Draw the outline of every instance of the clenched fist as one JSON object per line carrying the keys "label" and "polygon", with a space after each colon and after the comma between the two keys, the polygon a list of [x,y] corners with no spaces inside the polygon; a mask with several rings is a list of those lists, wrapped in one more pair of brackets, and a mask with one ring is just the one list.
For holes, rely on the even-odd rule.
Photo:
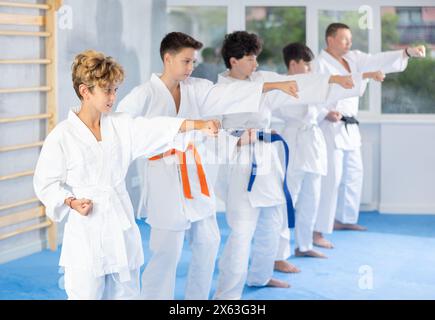
{"label": "clenched fist", "polygon": [[422,58],[426,56],[425,46],[423,45],[419,45],[421,46],[410,47],[406,48],[406,52],[412,57]]}
{"label": "clenched fist", "polygon": [[351,75],[347,75],[343,76],[339,75],[334,75],[330,77],[329,83],[334,83],[339,85],[346,89],[351,89],[354,87],[354,83]]}
{"label": "clenched fist", "polygon": [[365,79],[368,78],[379,82],[383,82],[385,78],[385,74],[381,71],[376,71],[374,72],[368,72],[363,74],[363,78]]}
{"label": "clenched fist", "polygon": [[331,122],[336,122],[340,121],[340,120],[342,116],[340,112],[336,111],[331,111],[327,114],[326,119]]}
{"label": "clenched fist", "polygon": [[278,87],[277,88],[285,93],[292,96],[296,98],[298,98],[298,96],[297,94],[299,90],[298,87],[297,82],[293,80],[289,81],[279,82],[277,84]]}
{"label": "clenched fist", "polygon": [[93,205],[92,200],[86,199],[73,199],[71,202],[70,206],[76,211],[80,213],[81,215],[86,216],[90,213],[93,207]]}
{"label": "clenched fist", "polygon": [[215,136],[218,134],[220,127],[221,129],[221,124],[219,120],[205,120],[207,121],[202,121],[202,124],[200,130],[210,136]]}
{"label": "clenched fist", "polygon": [[253,128],[247,130],[246,129],[240,138],[237,144],[239,146],[246,145],[254,143],[257,139],[257,129],[251,129]]}

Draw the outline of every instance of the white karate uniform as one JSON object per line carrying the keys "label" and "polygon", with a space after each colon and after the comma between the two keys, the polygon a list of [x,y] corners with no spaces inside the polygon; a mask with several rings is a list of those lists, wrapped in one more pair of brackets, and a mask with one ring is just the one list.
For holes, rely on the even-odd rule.
{"label": "white karate uniform", "polygon": [[[318,125],[319,108],[315,105],[301,105],[288,108],[278,108],[273,115],[285,122],[285,127],[282,133],[283,138],[287,141],[291,154],[287,174],[287,180],[295,207],[295,247],[304,252],[312,249],[313,230],[317,215],[320,196],[321,177],[327,174],[327,152],[325,140],[322,132]],[[351,89],[345,89],[336,84],[329,84],[330,89],[326,98],[325,102],[332,103],[342,98],[360,96],[364,93],[368,80],[363,80],[361,74],[355,74],[351,76],[355,86]],[[276,260],[287,260],[290,256],[290,231],[288,227],[287,217],[285,214],[281,231],[279,248]]]}
{"label": "white karate uniform", "polygon": [[[156,161],[148,161],[146,165],[145,207],[148,222],[151,226],[150,246],[152,256],[142,276],[142,299],[174,299],[174,294],[176,269],[182,250],[185,233],[189,236],[193,257],[190,264],[184,299],[208,299],[215,262],[220,242],[220,236],[216,220],[216,200],[211,179],[207,173],[211,149],[218,147],[219,158],[229,158],[234,152],[238,139],[221,131],[217,139],[201,139],[200,134],[195,137],[195,144],[203,164],[210,196],[202,195],[192,152],[187,152],[187,159],[189,178],[193,199],[186,199],[183,193],[183,186],[180,179],[180,167],[173,156]],[[258,112],[264,83],[236,83],[229,85],[214,85],[210,81],[191,77],[180,82],[181,100],[178,114],[172,95],[157,74],[153,74],[150,81],[137,87],[120,102],[117,110],[128,112],[134,116],[142,115],[148,118],[163,115],[196,119],[227,113],[242,112]]]}
{"label": "white karate uniform", "polygon": [[[283,185],[284,170],[280,160],[278,150],[283,147],[281,142],[271,143],[258,141],[253,144],[240,147],[238,154],[234,163],[221,170],[219,177],[219,194],[226,203],[226,218],[231,230],[222,255],[219,260],[219,272],[217,288],[214,299],[240,299],[245,282],[252,286],[264,286],[272,278],[274,261],[277,254],[279,239],[283,216],[286,209]],[[272,91],[263,95],[260,111],[256,113],[224,116],[222,124],[224,128],[246,129],[253,128],[270,131],[271,113],[274,108],[283,107],[291,108],[295,105],[301,103],[318,103],[326,98],[329,88],[328,84],[329,76],[315,75],[305,75],[285,76],[270,72],[261,71],[255,72],[245,81],[235,79],[230,77],[228,71],[219,76],[218,83],[296,80],[299,88],[299,100],[279,91]],[[257,163],[257,175],[251,192],[247,191],[248,182],[250,177],[253,152]],[[251,264],[248,276],[248,266],[251,243],[254,236]]]}
{"label": "white karate uniform", "polygon": [[[348,125],[346,130],[344,122],[340,121],[334,123],[324,119],[329,111],[335,110],[346,116],[357,116],[358,110],[359,97],[352,97],[321,106],[321,111],[319,116],[321,120],[320,125],[325,137],[327,147],[328,161],[327,175],[322,178],[321,195],[317,220],[314,231],[325,233],[331,233],[333,229],[334,218],[340,222],[354,224],[358,221],[360,201],[363,181],[363,170],[361,154],[361,138],[358,125]],[[353,49],[343,56],[350,68],[351,73],[360,73],[376,71],[387,73],[403,71],[406,67],[408,59],[403,57],[403,50],[385,52],[371,55]],[[334,58],[323,49],[313,63],[313,72],[325,74],[346,75],[350,73]]]}
{"label": "white karate uniform", "polygon": [[66,267],[64,277],[65,289],[68,295],[68,300],[134,300],[138,299],[140,291],[140,283],[139,279],[140,273],[140,269],[135,269],[130,271],[131,281],[120,282],[120,277],[118,273],[114,273],[100,276],[96,276],[86,270],[82,270],[78,268],[70,268]]}
{"label": "white karate uniform", "polygon": [[[139,294],[138,271],[144,260],[141,237],[134,218],[132,205],[126,189],[124,180],[130,163],[136,158],[143,155],[152,156],[173,148],[185,150],[187,143],[174,141],[183,120],[164,117],[152,120],[141,117],[133,120],[129,115],[122,113],[102,115],[100,124],[101,128],[102,141],[98,142],[92,133],[73,111],[69,111],[68,119],[58,124],[46,138],[35,170],[34,187],[37,196],[45,206],[47,216],[54,221],[59,222],[66,218],[61,255],[59,265],[64,267],[67,293],[70,299],[133,298]],[[64,200],[71,196],[90,199],[93,203],[92,211],[85,217],[64,204]]]}

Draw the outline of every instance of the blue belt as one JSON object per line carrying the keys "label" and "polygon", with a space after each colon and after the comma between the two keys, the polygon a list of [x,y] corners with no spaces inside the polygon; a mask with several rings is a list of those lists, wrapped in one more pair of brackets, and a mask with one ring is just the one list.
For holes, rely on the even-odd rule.
{"label": "blue belt", "polygon": [[[281,141],[284,147],[285,155],[285,172],[283,185],[283,189],[286,201],[288,224],[289,228],[294,228],[295,224],[295,215],[294,210],[293,203],[290,192],[287,185],[287,170],[289,162],[289,148],[286,142],[279,134],[273,133],[267,133],[259,130],[257,138],[258,140],[270,143]],[[257,165],[254,151],[250,178],[248,185],[248,192],[251,192],[255,180],[257,168]]]}

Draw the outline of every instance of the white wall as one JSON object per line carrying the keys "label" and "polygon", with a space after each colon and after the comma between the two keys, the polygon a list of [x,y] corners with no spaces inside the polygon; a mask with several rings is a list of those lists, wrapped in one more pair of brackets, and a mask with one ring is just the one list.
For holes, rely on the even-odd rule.
{"label": "white wall", "polygon": [[362,153],[364,172],[363,188],[361,202],[361,210],[371,211],[378,210],[379,204],[379,188],[380,166],[380,155],[381,144],[379,137],[380,128],[378,124],[366,124],[362,122],[360,127],[363,144],[362,149]]}
{"label": "white wall", "polygon": [[363,157],[365,170],[362,209],[378,209],[382,213],[427,214],[435,214],[435,122],[431,120],[410,121],[388,120],[372,122],[362,120],[361,128],[363,139]]}
{"label": "white wall", "polygon": [[379,205],[381,212],[412,213],[435,213],[435,123],[429,123],[405,124],[397,123],[383,124],[381,128],[382,154],[380,166],[381,173],[380,190],[380,194],[381,200]]}

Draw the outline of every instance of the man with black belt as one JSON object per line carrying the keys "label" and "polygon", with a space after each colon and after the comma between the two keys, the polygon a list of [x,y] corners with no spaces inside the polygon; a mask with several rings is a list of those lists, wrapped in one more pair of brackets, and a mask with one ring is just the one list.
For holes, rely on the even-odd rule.
{"label": "man with black belt", "polygon": [[[314,236],[314,244],[322,247],[331,248],[332,244],[323,237],[323,233],[332,233],[332,229],[365,230],[367,229],[357,224],[358,219],[363,177],[363,171],[361,153],[361,138],[358,125],[357,117],[359,97],[345,98],[333,104],[324,105],[320,114],[321,121],[320,126],[324,134],[328,151],[328,166],[327,175],[322,180],[321,196]],[[340,23],[332,23],[327,28],[325,36],[327,48],[323,49],[313,64],[313,71],[320,73],[346,75],[354,73],[374,72],[380,70],[379,75],[375,80],[382,81],[386,73],[405,71],[409,57],[425,57],[425,50],[424,46],[409,47],[404,50],[389,51],[371,55],[355,50],[351,50],[352,42],[352,35],[348,26]]]}

